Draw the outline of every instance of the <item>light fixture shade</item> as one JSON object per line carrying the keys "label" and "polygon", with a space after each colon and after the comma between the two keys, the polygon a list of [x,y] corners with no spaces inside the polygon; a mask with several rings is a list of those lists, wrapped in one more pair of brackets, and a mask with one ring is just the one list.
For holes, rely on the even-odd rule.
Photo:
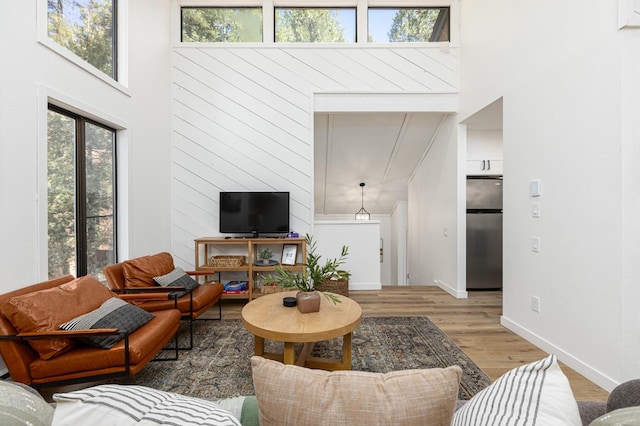
{"label": "light fixture shade", "polygon": [[363,208],[362,208],[357,212],[355,214],[355,220],[370,220],[370,213],[369,213]]}
{"label": "light fixture shade", "polygon": [[366,183],[360,183],[361,191],[361,201],[362,199],[361,209],[357,212],[355,214],[355,220],[362,221],[366,221],[370,220],[370,213],[365,210],[363,204],[363,192],[365,184]]}

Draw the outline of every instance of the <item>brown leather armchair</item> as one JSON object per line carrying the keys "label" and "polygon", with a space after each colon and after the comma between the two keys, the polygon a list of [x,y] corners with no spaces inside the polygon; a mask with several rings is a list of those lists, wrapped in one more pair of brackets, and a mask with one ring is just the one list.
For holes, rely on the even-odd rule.
{"label": "brown leather armchair", "polygon": [[[161,287],[154,281],[154,277],[162,276],[172,272],[175,268],[172,256],[165,251],[154,255],[139,257],[117,263],[103,268],[109,288],[116,292],[125,293],[135,293],[159,291],[172,291],[175,297],[171,300],[151,300],[137,305],[150,312],[173,308],[178,309],[182,315],[182,319],[189,321],[190,343],[188,347],[180,348],[188,350],[193,348],[193,321],[197,319],[204,319],[199,317],[217,303],[218,307],[218,318],[211,318],[219,321],[222,317],[221,303],[224,286],[219,283],[209,283],[201,284],[191,290],[181,287],[169,286]],[[207,274],[193,271],[185,271],[192,276],[202,276]]]}
{"label": "brown leather armchair", "polygon": [[[129,333],[114,328],[67,331],[59,329],[60,324],[85,313],[91,312],[116,295],[92,277],[87,276],[76,279],[71,274],[12,291],[0,296],[0,353],[7,367],[12,380],[37,388],[83,382],[116,377],[128,378],[136,374],[161,351],[170,340],[174,339],[177,347],[176,334],[179,328],[180,312],[174,309],[153,312],[154,317],[140,327]],[[89,346],[78,339],[82,338],[118,334],[123,334],[123,339],[108,349]]]}

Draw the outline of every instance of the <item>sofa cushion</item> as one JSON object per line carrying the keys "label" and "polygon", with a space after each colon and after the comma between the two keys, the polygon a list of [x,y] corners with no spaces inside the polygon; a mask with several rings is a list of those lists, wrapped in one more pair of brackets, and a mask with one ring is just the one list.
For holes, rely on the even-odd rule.
{"label": "sofa cushion", "polygon": [[153,277],[165,275],[174,270],[174,265],[172,255],[166,252],[162,252],[154,255],[140,257],[123,262],[122,265],[123,274],[125,279],[125,287],[144,287],[155,286],[156,284]]}
{"label": "sofa cushion", "polygon": [[[20,333],[50,331],[58,331],[60,324],[82,314],[95,310],[104,302],[114,296],[111,291],[91,276],[85,276],[53,288],[37,291],[13,297],[4,303],[1,309],[3,314],[16,330]],[[50,359],[70,349],[73,345],[73,340],[68,338],[55,338],[53,339],[30,340],[29,343],[33,349],[37,351],[42,359]]]}
{"label": "sofa cushion", "polygon": [[396,371],[388,373],[376,373],[357,371],[338,371],[330,372],[289,365],[255,356],[252,359],[253,383],[259,409],[260,424],[264,426],[275,425],[374,425],[449,425],[454,411],[462,369],[457,366],[444,368]]}
{"label": "sofa cushion", "polygon": [[[153,278],[155,283],[161,286],[165,287],[172,286],[181,287],[185,287],[188,292],[196,288],[199,284],[181,268],[177,267],[167,274],[161,276],[157,276]],[[179,297],[185,292],[182,292],[177,296]]]}
{"label": "sofa cushion", "polygon": [[478,393],[473,397],[455,413],[451,426],[512,424],[525,425],[582,425],[578,407],[567,378],[562,372],[556,361],[556,357],[552,355],[546,358],[514,369],[506,373],[489,386]]}
{"label": "sofa cushion", "polygon": [[172,425],[176,426],[219,425],[240,426],[239,421],[228,411],[223,409],[213,402],[136,385],[102,385],[68,393],[52,395],[56,405],[52,426],[56,426],[85,424],[94,426],[109,425]]}
{"label": "sofa cushion", "polygon": [[[154,315],[136,306],[130,304],[116,297],[112,297],[101,305],[98,309],[82,315],[60,325],[60,328],[64,330],[82,330],[106,328],[116,328],[127,333],[131,333],[152,319]],[[123,338],[122,334],[114,335],[85,337],[79,338],[84,342],[93,346],[106,349],[110,348]]]}

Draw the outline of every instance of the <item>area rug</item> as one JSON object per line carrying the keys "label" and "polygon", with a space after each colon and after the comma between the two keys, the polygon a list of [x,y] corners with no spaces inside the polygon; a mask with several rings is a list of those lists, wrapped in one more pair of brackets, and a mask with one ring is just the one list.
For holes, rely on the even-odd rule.
{"label": "area rug", "polygon": [[[240,320],[223,320],[219,321],[196,321],[194,325],[194,348],[190,351],[180,351],[179,361],[161,361],[149,363],[142,372],[133,378],[131,382],[163,390],[208,399],[212,399],[254,394],[250,362],[254,349],[254,337],[245,329]],[[426,317],[377,317],[364,319],[353,333],[352,344],[352,369],[356,370],[382,373],[397,370],[431,368],[459,365],[463,371],[459,392],[459,399],[469,399],[476,393],[490,384],[490,379],[451,339]],[[311,355],[337,358],[341,356],[341,338],[316,343]],[[264,349],[270,352],[282,350],[282,343],[267,341]],[[180,336],[183,344],[187,344],[188,333],[183,325]]]}

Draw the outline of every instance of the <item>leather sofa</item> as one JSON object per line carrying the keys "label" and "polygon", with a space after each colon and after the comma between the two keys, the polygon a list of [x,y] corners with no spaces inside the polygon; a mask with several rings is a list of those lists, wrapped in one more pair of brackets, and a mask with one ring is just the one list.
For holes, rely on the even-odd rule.
{"label": "leather sofa", "polygon": [[[178,288],[173,285],[163,287],[158,285],[154,279],[171,273],[176,270],[171,253],[163,252],[152,255],[139,257],[106,266],[103,269],[109,288],[118,293],[142,293],[152,291],[162,291],[171,290],[181,295],[172,300],[150,300],[137,305],[150,312],[175,308],[181,312],[182,320],[190,320],[190,347],[180,349],[191,349],[193,345],[193,321],[199,317],[217,303],[218,309],[218,320],[222,317],[221,303],[224,286],[219,283],[206,283],[190,289]],[[188,275],[205,275],[194,271],[183,272]]]}
{"label": "leather sofa", "polygon": [[[0,353],[7,367],[12,380],[37,388],[62,385],[112,377],[129,377],[135,375],[173,339],[177,348],[176,332],[178,331],[181,313],[174,309],[156,311],[148,318],[144,318],[147,322],[130,332],[114,327],[68,331],[59,329],[61,324],[88,313],[95,314],[106,301],[114,299],[116,295],[93,277],[87,276],[76,279],[71,274],[22,288],[0,296]],[[118,334],[121,339],[108,349],[89,345],[85,339]],[[150,314],[128,303],[123,303],[126,312],[138,310],[145,315]],[[120,322],[123,318],[114,318]]]}

